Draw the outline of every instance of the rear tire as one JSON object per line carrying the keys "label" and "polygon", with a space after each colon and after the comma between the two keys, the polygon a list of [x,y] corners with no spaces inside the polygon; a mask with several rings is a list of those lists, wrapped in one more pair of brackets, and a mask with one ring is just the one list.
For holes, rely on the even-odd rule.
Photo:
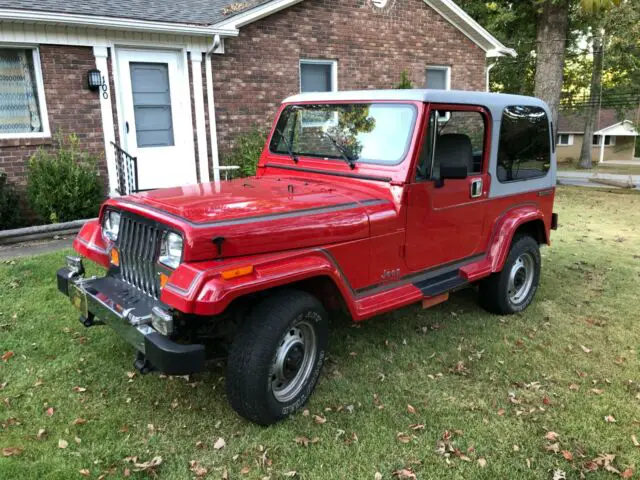
{"label": "rear tire", "polygon": [[315,388],[325,356],[328,336],[328,315],[319,300],[306,292],[288,289],[282,290],[258,304],[249,314],[237,333],[229,353],[226,378],[226,387],[228,399],[233,409],[244,418],[261,425],[270,425],[283,419],[304,405]]}
{"label": "rear tire", "polygon": [[504,265],[502,271],[493,274],[480,283],[480,295],[479,300],[482,307],[492,313],[503,315],[513,314],[522,311],[528,307],[532,302],[538,287],[540,276],[541,260],[538,242],[532,237],[528,235],[515,235],[510,250]]}

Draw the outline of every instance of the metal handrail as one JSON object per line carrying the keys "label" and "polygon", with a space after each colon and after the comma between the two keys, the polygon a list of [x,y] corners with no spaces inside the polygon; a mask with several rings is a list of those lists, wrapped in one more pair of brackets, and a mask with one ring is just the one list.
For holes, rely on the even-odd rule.
{"label": "metal handrail", "polygon": [[114,149],[116,157],[117,193],[120,195],[130,195],[139,191],[138,185],[138,176],[137,157],[132,156],[118,145],[114,142],[110,142]]}

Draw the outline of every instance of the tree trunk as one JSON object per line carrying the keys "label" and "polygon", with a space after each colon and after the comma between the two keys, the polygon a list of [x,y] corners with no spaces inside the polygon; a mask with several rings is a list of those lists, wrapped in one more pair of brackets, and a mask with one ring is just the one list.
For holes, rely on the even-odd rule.
{"label": "tree trunk", "polygon": [[593,167],[592,153],[592,140],[595,129],[596,121],[600,106],[600,98],[602,91],[601,82],[602,84],[603,58],[604,54],[603,41],[601,30],[598,29],[593,40],[593,67],[590,88],[589,100],[586,108],[586,112],[583,142],[578,167],[585,169],[590,169]]}
{"label": "tree trunk", "polygon": [[534,94],[546,102],[551,110],[554,125],[557,125],[558,114],[563,78],[566,39],[568,27],[569,1],[565,0],[554,2],[547,0],[537,18],[536,68]]}

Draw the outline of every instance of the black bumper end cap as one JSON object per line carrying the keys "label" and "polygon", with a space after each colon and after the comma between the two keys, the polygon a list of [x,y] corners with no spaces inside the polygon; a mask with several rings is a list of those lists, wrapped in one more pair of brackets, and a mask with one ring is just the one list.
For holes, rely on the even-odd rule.
{"label": "black bumper end cap", "polygon": [[184,345],[176,343],[159,333],[155,332],[145,336],[145,356],[149,363],[157,370],[169,375],[184,375],[201,372],[204,368],[205,360],[205,345],[197,344]]}
{"label": "black bumper end cap", "polygon": [[68,285],[74,275],[67,267],[63,267],[58,270],[56,275],[57,279],[57,284],[58,290],[66,296],[69,296],[69,287]]}

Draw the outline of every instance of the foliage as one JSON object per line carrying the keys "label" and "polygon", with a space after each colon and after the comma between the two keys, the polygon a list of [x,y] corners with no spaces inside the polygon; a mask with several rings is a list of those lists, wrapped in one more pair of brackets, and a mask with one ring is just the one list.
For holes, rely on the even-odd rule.
{"label": "foliage", "polygon": [[413,85],[409,77],[407,70],[403,70],[400,75],[400,79],[399,83],[394,86],[394,88],[399,89],[413,89]]}
{"label": "foliage", "polygon": [[18,197],[13,188],[8,182],[6,174],[4,172],[0,172],[0,230],[15,228],[19,226],[21,220],[20,215],[20,211],[18,207],[19,202]]}
{"label": "foliage", "polygon": [[241,177],[246,177],[255,175],[258,162],[265,145],[267,135],[255,125],[249,132],[238,136],[235,140],[235,144],[229,154],[225,159],[225,164],[231,166],[235,165],[241,167],[234,175]]}
{"label": "foliage", "polygon": [[[616,454],[610,468],[639,470],[640,453],[631,436],[638,436],[638,385],[640,332],[638,287],[640,246],[640,194],[559,186],[555,205],[563,226],[552,234],[553,247],[544,249],[541,282],[535,302],[521,314],[499,318],[479,310],[472,288],[452,294],[449,302],[425,311],[416,305],[363,322],[355,330],[345,318],[334,317],[329,338],[329,357],[315,392],[305,409],[275,427],[261,428],[240,419],[229,409],[220,380],[226,372],[216,361],[205,372],[186,378],[131,374],[134,349],[107,327],[82,328],[77,322],[77,311],[57,290],[52,274],[60,264],[61,252],[0,264],[0,356],[11,350],[16,355],[1,364],[2,448],[23,448],[20,454],[0,459],[0,479],[68,479],[97,477],[148,479],[154,474],[134,471],[131,456],[141,463],[162,455],[158,480],[196,478],[190,467],[208,469],[207,479],[302,478],[306,480],[373,479],[376,472],[391,480],[393,471],[411,467],[419,479],[551,479],[553,470],[562,469],[568,478],[621,479],[592,460],[603,454]],[[547,441],[547,431],[557,432],[557,440]],[[59,439],[69,443],[66,449],[58,449]],[[611,414],[617,423],[603,420]],[[95,268],[88,273],[103,275]]]}
{"label": "foliage", "polygon": [[103,197],[103,184],[100,178],[97,166],[97,158],[81,149],[78,137],[73,134],[66,136],[58,135],[56,139],[58,144],[56,148],[50,151],[40,148],[29,161],[28,195],[31,206],[34,210],[43,220],[53,223],[93,217],[97,216]]}

